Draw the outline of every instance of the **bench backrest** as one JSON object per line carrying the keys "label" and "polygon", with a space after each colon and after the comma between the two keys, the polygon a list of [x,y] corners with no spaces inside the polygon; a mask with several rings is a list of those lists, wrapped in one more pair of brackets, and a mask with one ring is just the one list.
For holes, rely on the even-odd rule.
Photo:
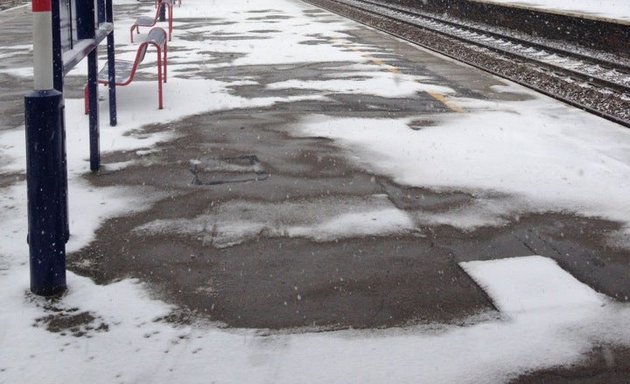
{"label": "bench backrest", "polygon": [[136,59],[136,64],[140,64],[144,60],[146,53],[149,44],[156,45],[163,53],[167,39],[167,35],[164,29],[160,27],[153,27],[150,31],[145,39],[138,48]]}
{"label": "bench backrest", "polygon": [[150,30],[145,41],[147,43],[152,43],[157,45],[162,48],[164,48],[164,46],[167,40],[167,34],[165,30],[159,27],[155,27]]}

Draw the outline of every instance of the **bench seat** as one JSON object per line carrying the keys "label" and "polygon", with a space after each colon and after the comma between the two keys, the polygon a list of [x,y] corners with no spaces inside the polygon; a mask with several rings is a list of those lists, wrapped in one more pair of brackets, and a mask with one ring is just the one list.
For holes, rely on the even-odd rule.
{"label": "bench seat", "polygon": [[139,27],[152,27],[156,25],[160,18],[161,11],[164,7],[168,10],[167,14],[168,26],[168,40],[171,41],[173,26],[173,6],[172,2],[166,2],[162,0],[158,4],[156,11],[155,17],[141,16],[136,19],[135,23],[131,25],[130,30],[130,40],[133,44],[134,36],[134,29],[139,35],[140,31]]}
{"label": "bench seat", "polygon": [[135,24],[136,26],[151,27],[154,25],[155,25],[155,19],[151,17],[147,16],[142,16],[137,18]]}
{"label": "bench seat", "polygon": [[[125,82],[129,79],[132,70],[134,66],[134,61],[124,60],[116,60],[115,65],[115,81],[118,86]],[[109,69],[107,64],[101,70],[98,75],[98,82],[107,84],[109,80]]]}
{"label": "bench seat", "polygon": [[[150,31],[145,40],[138,46],[135,59],[134,61],[120,60],[115,60],[115,76],[114,83],[118,86],[125,86],[130,84],[134,79],[138,68],[145,58],[148,47],[153,46],[156,48],[157,54],[158,90],[158,108],[163,110],[163,100],[162,83],[166,83],[167,79],[167,33],[161,27],[153,27]],[[97,82],[103,84],[109,84],[109,63],[107,63],[98,74]],[[84,92],[85,96],[85,113],[89,113],[88,89],[86,85]]]}

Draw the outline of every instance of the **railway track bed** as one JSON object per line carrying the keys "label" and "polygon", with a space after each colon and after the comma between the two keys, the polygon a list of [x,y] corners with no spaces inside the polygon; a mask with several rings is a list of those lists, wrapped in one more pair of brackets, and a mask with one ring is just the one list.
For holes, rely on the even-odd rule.
{"label": "railway track bed", "polygon": [[447,56],[528,87],[547,95],[630,128],[630,60],[622,54],[603,52],[578,46],[573,43],[536,38],[512,31],[454,19],[443,15],[437,16],[410,7],[372,0],[305,0],[310,3],[350,18]]}

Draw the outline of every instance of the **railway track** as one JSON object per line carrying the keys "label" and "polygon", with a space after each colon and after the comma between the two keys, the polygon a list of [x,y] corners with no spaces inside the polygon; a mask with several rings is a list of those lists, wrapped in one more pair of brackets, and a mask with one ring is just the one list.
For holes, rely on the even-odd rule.
{"label": "railway track", "polygon": [[557,42],[540,41],[517,33],[421,12],[415,9],[374,0],[307,0],[308,2],[349,17],[427,48],[508,79],[612,121],[630,128],[630,59],[575,47],[564,48]]}

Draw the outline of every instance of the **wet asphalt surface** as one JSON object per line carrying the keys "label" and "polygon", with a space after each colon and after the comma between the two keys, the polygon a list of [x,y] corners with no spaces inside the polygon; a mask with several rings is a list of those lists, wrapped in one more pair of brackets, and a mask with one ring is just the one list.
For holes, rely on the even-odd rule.
{"label": "wet asphalt surface", "polygon": [[[326,100],[282,103],[266,108],[224,111],[189,117],[174,123],[146,127],[142,133],[177,131],[178,139],[159,144],[151,153],[125,152],[103,154],[104,170],[84,177],[96,187],[121,186],[161,192],[162,199],[145,211],[108,220],[97,232],[96,240],[86,249],[68,256],[68,268],[103,284],[132,276],[148,283],[157,296],[182,308],[172,320],[184,322],[201,317],[229,327],[262,328],[273,330],[314,331],[350,328],[380,328],[434,322],[457,324],[501,316],[486,295],[460,268],[457,262],[539,254],[555,259],[566,270],[591,287],[623,302],[630,298],[630,252],[613,245],[607,237],[621,227],[619,223],[558,213],[522,215],[504,218],[506,225],[464,231],[445,225],[426,225],[420,219],[413,234],[318,241],[259,233],[238,245],[215,247],[211,227],[194,234],[155,234],[136,231],[139,227],[157,220],[191,219],[217,213],[217,208],[235,202],[274,205],[366,200],[378,194],[413,217],[474,205],[479,198],[501,201],[505,196],[488,194],[481,197],[469,191],[435,191],[404,186],[349,162],[347,154],[330,139],[293,137],[289,127],[307,113],[349,117],[403,117],[455,112],[427,94],[419,94],[412,98],[388,98],[335,94]],[[404,73],[431,76],[456,90],[458,95],[483,99],[521,99],[524,95],[492,92],[491,87],[500,83],[495,78],[419,51],[379,33],[359,27],[351,33],[356,41],[389,48],[385,54],[372,56],[386,58]],[[203,76],[220,80],[249,76],[259,84],[233,87],[232,92],[242,97],[285,96],[296,90],[267,90],[265,84],[288,79],[314,80],[344,70],[341,64],[320,63],[233,67],[208,70]],[[516,383],[621,382],[630,376],[628,350],[597,349],[583,366],[538,373],[520,378]],[[0,73],[0,130],[22,125],[22,98],[31,80]],[[20,10],[1,16],[0,47],[27,44],[31,35],[12,32],[31,22]],[[258,172],[195,171],[190,161],[238,161],[255,158]],[[12,184],[21,175],[0,175],[0,187]],[[108,169],[108,164],[131,160],[134,164],[123,169]],[[68,79],[66,94],[77,94],[76,80]],[[235,58],[217,55],[217,63]],[[0,69],[16,64],[2,60]],[[30,60],[26,53],[11,60]],[[311,11],[312,18],[323,12]],[[420,126],[433,122],[419,120]],[[222,185],[208,182],[222,180]]]}

